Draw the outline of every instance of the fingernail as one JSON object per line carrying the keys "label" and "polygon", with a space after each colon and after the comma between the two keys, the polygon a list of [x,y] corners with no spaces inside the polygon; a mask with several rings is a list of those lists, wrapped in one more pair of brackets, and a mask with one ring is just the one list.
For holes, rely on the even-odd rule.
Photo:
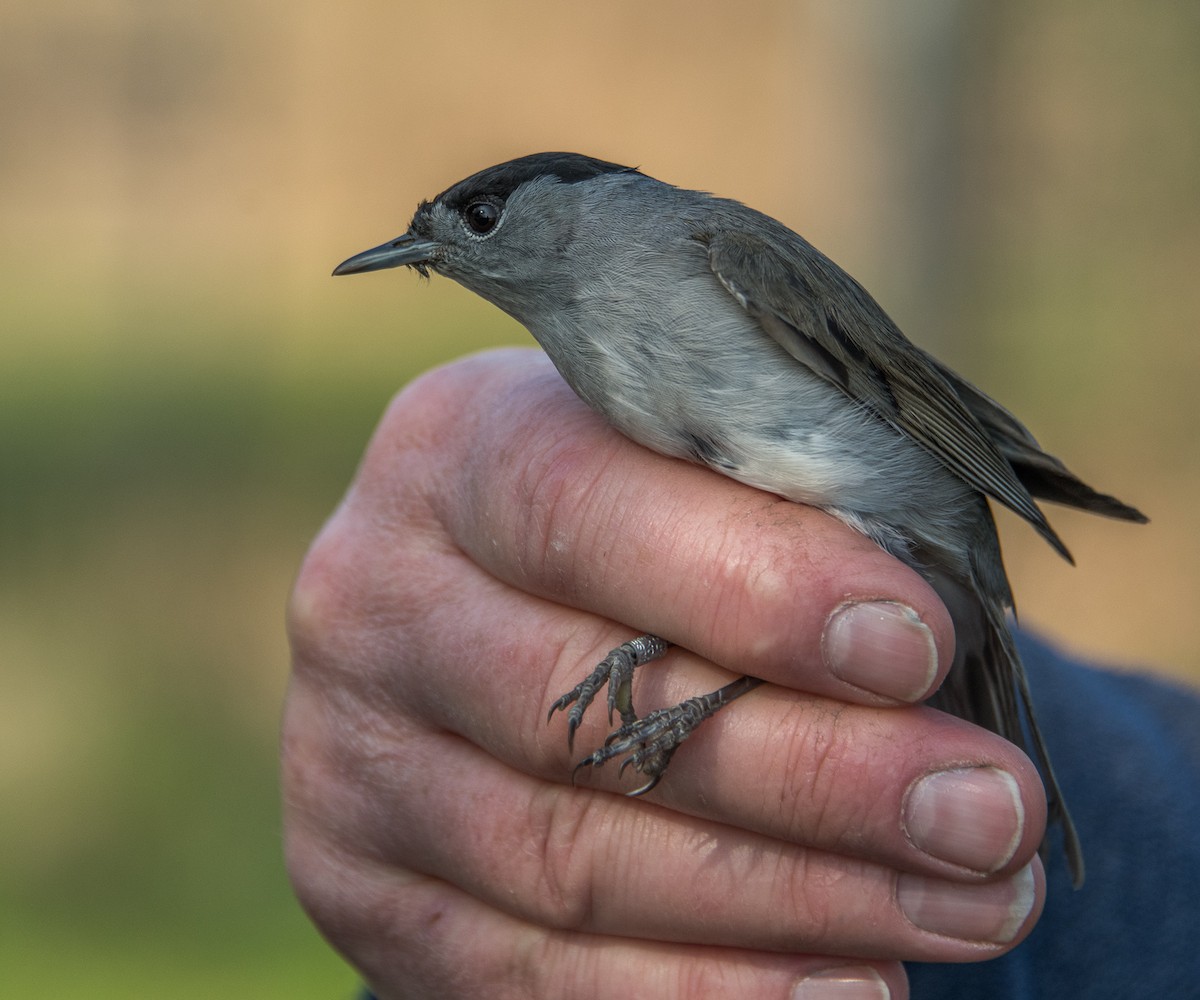
{"label": "fingernail", "polygon": [[824,970],[813,974],[801,981],[792,992],[792,1000],[890,1000],[890,991],[887,985],[874,969],[867,967],[850,967]]}
{"label": "fingernail", "polygon": [[903,830],[912,844],[933,857],[983,873],[996,872],[1011,860],[1023,836],[1024,812],[1018,784],[1012,775],[993,767],[974,767],[937,772],[920,778],[911,785],[905,797],[902,812]]}
{"label": "fingernail", "polygon": [[902,873],[897,880],[897,903],[904,914],[913,925],[925,931],[958,939],[1002,944],[1012,941],[1027,919],[1036,901],[1036,885],[1031,862],[1012,878],[994,883],[967,885]]}
{"label": "fingernail", "polygon": [[895,602],[848,603],[837,609],[827,622],[822,639],[822,647],[826,662],[832,673],[844,681],[869,691],[905,702],[914,702],[927,694],[937,674],[937,651],[932,632],[912,609]]}

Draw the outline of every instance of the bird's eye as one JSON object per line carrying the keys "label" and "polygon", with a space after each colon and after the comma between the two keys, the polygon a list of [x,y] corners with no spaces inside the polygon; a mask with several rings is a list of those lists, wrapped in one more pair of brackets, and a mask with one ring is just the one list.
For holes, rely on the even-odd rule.
{"label": "bird's eye", "polygon": [[470,230],[478,235],[485,235],[492,231],[500,220],[501,208],[491,200],[476,200],[467,205],[463,213],[465,221]]}

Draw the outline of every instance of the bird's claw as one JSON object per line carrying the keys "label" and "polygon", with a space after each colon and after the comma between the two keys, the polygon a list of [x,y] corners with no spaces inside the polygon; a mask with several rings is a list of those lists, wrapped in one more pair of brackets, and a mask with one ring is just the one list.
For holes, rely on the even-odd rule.
{"label": "bird's claw", "polygon": [[614,758],[625,756],[617,773],[621,777],[629,766],[647,777],[646,783],[627,794],[637,796],[647,793],[659,783],[676,749],[704,721],[725,705],[761,683],[757,678],[743,677],[711,693],[689,699],[671,708],[656,710],[639,719],[633,709],[631,696],[632,676],[636,667],[662,656],[670,645],[655,636],[644,635],[615,649],[577,686],[554,703],[547,718],[569,706],[567,732],[569,746],[573,746],[575,732],[601,685],[607,683],[609,688],[610,723],[614,707],[620,713],[623,724],[609,735],[602,746],[579,762],[572,771],[572,785],[581,768],[598,768]]}
{"label": "bird's claw", "polygon": [[631,720],[608,736],[604,745],[582,760],[574,769],[573,776],[583,767],[599,767],[620,756],[627,755],[620,765],[617,775],[621,776],[630,767],[649,778],[645,784],[627,794],[634,797],[647,793],[658,784],[666,770],[674,752],[702,719],[692,709],[689,701],[671,708],[657,710],[640,719]]}
{"label": "bird's claw", "polygon": [[551,720],[555,712],[567,710],[567,735],[569,748],[573,749],[574,735],[599,689],[607,683],[608,689],[608,717],[611,725],[614,712],[618,712],[624,725],[638,719],[632,702],[632,676],[637,667],[661,657],[671,645],[656,636],[642,635],[614,649],[574,688],[556,700],[548,711],[547,722]]}

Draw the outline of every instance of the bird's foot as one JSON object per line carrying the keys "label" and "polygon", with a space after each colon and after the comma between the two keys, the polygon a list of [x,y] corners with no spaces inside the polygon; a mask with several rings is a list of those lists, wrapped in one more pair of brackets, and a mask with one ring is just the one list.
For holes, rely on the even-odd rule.
{"label": "bird's foot", "polygon": [[626,727],[638,720],[632,704],[632,676],[637,667],[661,658],[672,645],[655,635],[642,635],[612,650],[581,683],[555,701],[548,714],[548,722],[556,711],[566,710],[567,706],[572,706],[567,714],[568,724],[568,745],[572,748],[575,732],[601,686],[608,685],[608,716],[611,724],[614,711],[618,712]]}
{"label": "bird's foot", "polygon": [[598,767],[619,756],[629,754],[620,766],[618,774],[622,774],[630,766],[648,778],[645,784],[628,793],[631,797],[642,795],[656,786],[665,772],[675,751],[695,730],[699,725],[733,700],[762,683],[760,679],[744,676],[714,692],[689,699],[671,708],[655,710],[643,718],[627,721],[607,738],[604,745],[579,763],[574,770],[573,775],[585,767]]}

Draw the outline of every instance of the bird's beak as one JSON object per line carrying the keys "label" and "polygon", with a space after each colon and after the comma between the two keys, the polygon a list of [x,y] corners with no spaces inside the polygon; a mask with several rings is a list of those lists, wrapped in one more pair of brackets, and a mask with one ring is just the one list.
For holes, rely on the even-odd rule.
{"label": "bird's beak", "polygon": [[429,263],[437,247],[436,243],[416,237],[410,232],[392,241],[355,255],[338,265],[332,272],[334,276],[372,271],[406,265],[423,265]]}

